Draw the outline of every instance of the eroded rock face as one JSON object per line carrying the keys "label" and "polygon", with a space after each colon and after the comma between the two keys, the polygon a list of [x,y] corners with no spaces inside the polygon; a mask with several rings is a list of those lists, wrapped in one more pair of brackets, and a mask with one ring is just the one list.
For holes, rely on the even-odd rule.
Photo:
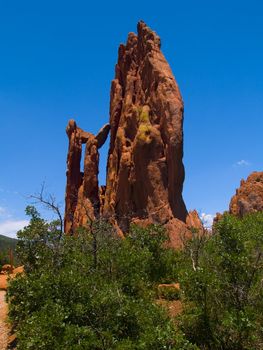
{"label": "eroded rock face", "polygon": [[236,194],[232,197],[229,208],[230,213],[241,217],[247,213],[259,211],[263,211],[263,172],[254,172],[248,176],[247,180],[241,180],[240,187],[236,190]]}
{"label": "eroded rock face", "polygon": [[[78,127],[74,121],[70,121],[67,130],[69,141],[65,225],[66,234],[74,232],[75,228],[86,224],[88,219],[93,219],[102,216],[108,218],[115,228],[120,236],[125,235],[131,223],[146,225],[152,223],[157,223],[165,225],[170,235],[170,244],[175,247],[182,246],[181,236],[190,238],[191,234],[189,227],[193,226],[199,229],[204,229],[196,211],[188,213],[182,197],[184,177],[183,154],[183,118],[184,108],[182,98],[177,84],[170,68],[160,49],[160,40],[156,33],[146,26],[142,21],[138,23],[138,35],[130,32],[126,45],[120,45],[117,65],[115,71],[115,78],[112,82],[110,106],[110,124],[101,129],[97,136],[85,132]],[[98,177],[99,149],[105,141],[110,128],[111,132],[107,168],[107,185],[99,188]],[[84,142],[86,146],[83,174],[80,169],[81,149]]]}
{"label": "eroded rock face", "polygon": [[182,196],[182,191],[184,179],[183,152],[183,103],[180,92],[171,70],[160,49],[160,38],[142,22],[138,23],[138,36],[130,32],[126,45],[120,45],[115,77],[112,83],[111,90],[110,115],[111,134],[107,173],[107,182],[103,212],[108,217],[114,216],[122,230],[126,230],[128,224],[132,218],[149,219],[153,222],[164,224],[175,218],[186,223],[187,211]]}
{"label": "eroded rock face", "polygon": [[[99,154],[98,150],[106,141],[110,128],[111,127],[107,124],[103,127],[96,136],[90,133],[86,132],[79,128],[74,120],[70,120],[66,129],[69,140],[69,145],[67,161],[67,171],[66,200],[64,224],[64,230],[66,234],[70,234],[74,233],[75,229],[80,226],[84,226],[89,220],[93,220],[99,216],[101,203],[100,202],[98,178],[99,168]],[[82,144],[86,144],[84,163],[84,172],[81,172],[80,166],[82,153]]]}
{"label": "eroded rock face", "polygon": [[[67,175],[66,196],[65,214],[64,223],[64,231],[67,233],[71,232],[72,228],[74,215],[78,201],[78,192],[83,180],[83,175],[80,170],[80,163],[81,159],[82,147],[84,133],[82,129],[78,128],[74,120],[70,120],[67,126],[66,130],[69,140],[69,144],[67,160],[67,170],[66,177]],[[86,135],[88,139],[89,135]]]}

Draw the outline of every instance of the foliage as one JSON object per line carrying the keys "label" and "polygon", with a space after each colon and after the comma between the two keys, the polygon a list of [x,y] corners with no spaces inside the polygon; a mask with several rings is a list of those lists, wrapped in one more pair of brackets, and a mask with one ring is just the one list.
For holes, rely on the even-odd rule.
{"label": "foliage", "polygon": [[[179,275],[185,306],[185,311],[181,317],[181,327],[190,341],[197,344],[202,349],[250,350],[263,348],[263,292],[262,288],[263,270],[263,213],[255,213],[240,219],[227,214],[219,221],[210,239],[200,239],[198,244],[198,237],[189,242],[181,256],[181,261]],[[197,259],[192,260],[195,255]]]}
{"label": "foliage", "polygon": [[119,238],[108,224],[101,220],[93,223],[88,230],[81,227],[77,237],[61,237],[56,223],[48,223],[42,219],[33,207],[27,207],[27,213],[32,217],[28,227],[19,232],[18,254],[26,268],[26,274],[19,275],[9,284],[8,297],[10,310],[9,315],[15,328],[18,339],[18,350],[40,349],[90,349],[95,350],[110,349],[157,349],[198,349],[187,341],[182,332],[177,330],[162,308],[154,302],[156,286],[160,282],[175,278],[175,269],[169,265],[176,260],[176,253],[163,247],[165,233],[162,228],[153,225],[147,228],[132,227],[129,236],[124,240]]}
{"label": "foliage", "polygon": [[137,119],[137,121],[139,124],[142,123],[150,123],[149,108],[147,105],[143,105],[145,106],[141,106],[135,107],[135,111]]}
{"label": "foliage", "polygon": [[149,115],[149,109],[147,105],[146,106],[140,107],[138,109],[137,114],[138,112],[137,119],[139,124],[138,128],[137,139],[140,143],[141,142],[148,144],[151,143],[151,132],[152,128]]}
{"label": "foliage", "polygon": [[[184,248],[181,252],[168,249],[165,244],[167,237],[163,228],[155,225],[144,228],[132,226],[126,239],[119,238],[107,222],[100,220],[91,223],[88,229],[80,228],[76,237],[61,236],[58,222],[49,223],[42,219],[33,207],[27,207],[27,213],[32,217],[29,225],[18,233],[19,241],[17,245],[19,257],[25,266],[26,274],[17,276],[11,283],[8,293],[10,316],[18,336],[18,349],[120,349],[173,349],[254,350],[263,348],[263,292],[262,288],[263,272],[263,213],[253,213],[241,219],[227,214],[218,222],[212,234],[205,234],[192,230],[192,240],[184,240]],[[158,296],[171,301],[179,299],[183,302],[183,313],[174,321],[170,320],[165,312],[155,301]],[[173,289],[158,289],[157,285],[180,282],[180,291]]]}
{"label": "foliage", "polygon": [[56,221],[49,223],[42,219],[34,206],[27,206],[26,210],[26,214],[31,217],[29,225],[22,230],[18,231],[17,236],[19,240],[17,244],[16,251],[18,257],[20,261],[24,266],[25,271],[29,272],[42,267],[46,266],[46,264],[54,264],[58,257],[59,252],[58,251],[60,243],[59,240],[59,232],[60,232],[58,227],[59,223]]}

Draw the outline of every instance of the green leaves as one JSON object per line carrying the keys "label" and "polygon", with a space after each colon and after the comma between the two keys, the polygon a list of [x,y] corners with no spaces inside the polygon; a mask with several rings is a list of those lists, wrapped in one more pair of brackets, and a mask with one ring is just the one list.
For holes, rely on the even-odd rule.
{"label": "green leaves", "polygon": [[262,295],[263,264],[263,213],[254,213],[241,219],[227,214],[219,221],[212,235],[198,251],[198,267],[195,271],[192,266],[191,253],[196,246],[196,241],[188,242],[189,246],[182,254],[184,262],[179,273],[186,309],[181,318],[181,326],[188,338],[202,348],[247,350],[260,348],[262,341],[262,312],[263,308]]}
{"label": "green leaves", "polygon": [[[194,350],[198,349],[229,350],[243,350],[260,349],[263,341],[263,213],[257,213],[246,216],[241,219],[225,214],[211,235],[201,236],[198,231],[193,231],[193,239],[185,243],[185,249],[180,252],[165,248],[166,234],[162,227],[154,225],[144,228],[133,225],[126,239],[120,239],[107,222],[101,220],[91,223],[89,230],[80,227],[77,237],[61,237],[57,222],[49,223],[42,219],[33,207],[28,207],[27,212],[31,217],[30,224],[19,233],[18,252],[21,262],[25,265],[26,273],[11,281],[8,296],[10,308],[9,314],[18,335],[18,350],[35,349],[93,349],[98,350],[133,349],[140,350],[147,349]],[[176,321],[177,326],[168,318],[163,309],[156,305],[157,285],[161,283],[174,283],[180,281],[180,291],[167,291],[161,296],[167,300],[180,298],[183,303],[183,312]]]}
{"label": "green leaves", "polygon": [[127,239],[120,239],[106,222],[100,221],[92,223],[89,230],[81,228],[78,233],[78,237],[65,237],[58,239],[56,224],[49,224],[36,213],[33,208],[28,208],[31,218],[29,226],[19,233],[19,255],[26,268],[26,274],[19,276],[11,282],[8,294],[10,309],[10,317],[15,327],[18,338],[18,350],[39,349],[90,349],[94,350],[137,349],[168,349],[172,350],[187,349],[195,349],[176,328],[160,306],[155,303],[155,287],[163,279],[172,279],[174,270],[173,265],[175,252],[163,247],[166,236],[162,228],[153,225],[147,228],[133,227]]}

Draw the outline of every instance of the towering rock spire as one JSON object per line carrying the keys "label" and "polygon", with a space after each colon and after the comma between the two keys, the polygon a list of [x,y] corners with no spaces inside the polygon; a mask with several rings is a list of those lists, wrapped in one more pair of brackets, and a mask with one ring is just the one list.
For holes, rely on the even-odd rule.
{"label": "towering rock spire", "polygon": [[[86,224],[88,219],[93,219],[101,215],[109,219],[120,234],[125,234],[131,222],[136,222],[141,224],[154,223],[164,224],[168,230],[172,246],[177,247],[181,244],[180,235],[186,237],[189,233],[188,226],[202,227],[196,211],[188,214],[182,196],[184,178],[183,153],[183,101],[177,84],[170,68],[160,49],[160,37],[142,22],[138,22],[138,34],[129,33],[126,45],[120,45],[118,59],[115,71],[115,78],[112,82],[110,105],[110,125],[105,126],[96,137],[79,129],[74,121],[70,121],[67,130],[69,139],[65,225],[65,233],[72,233],[76,227]],[[98,182],[98,169],[99,155],[98,150],[105,141],[110,128],[111,132],[107,168],[107,184],[99,189]],[[81,148],[82,143],[86,143],[86,151],[84,165],[84,174],[80,170]]]}
{"label": "towering rock spire", "polygon": [[103,213],[108,216],[115,216],[120,227],[125,230],[130,218],[150,219],[155,222],[166,223],[173,218],[186,222],[187,212],[182,196],[184,178],[183,153],[183,101],[177,84],[168,63],[160,49],[160,37],[142,22],[138,22],[138,35],[129,33],[126,45],[120,45],[117,65],[115,71],[115,78],[112,83],[111,90],[110,113],[111,136],[107,170],[107,183]]}

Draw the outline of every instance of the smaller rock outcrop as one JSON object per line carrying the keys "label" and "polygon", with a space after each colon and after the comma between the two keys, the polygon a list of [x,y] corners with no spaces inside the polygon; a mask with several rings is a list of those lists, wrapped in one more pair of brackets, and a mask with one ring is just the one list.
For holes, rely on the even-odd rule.
{"label": "smaller rock outcrop", "polygon": [[186,223],[188,227],[197,228],[195,229],[203,230],[204,228],[201,220],[199,216],[197,211],[195,210],[191,210],[193,211],[189,211],[189,212],[186,219]]}
{"label": "smaller rock outcrop", "polygon": [[193,238],[193,230],[197,232],[200,236],[206,234],[206,231],[200,218],[196,210],[190,211],[189,212],[186,218],[186,223],[176,218],[174,218],[168,222],[165,226],[169,235],[169,243],[168,245],[176,249],[182,249],[185,244],[187,240]]}
{"label": "smaller rock outcrop", "polygon": [[241,217],[246,214],[252,212],[263,211],[263,172],[254,172],[248,176],[247,180],[241,180],[240,187],[236,190],[236,194],[232,198],[230,203],[229,210],[230,214],[233,214]]}

